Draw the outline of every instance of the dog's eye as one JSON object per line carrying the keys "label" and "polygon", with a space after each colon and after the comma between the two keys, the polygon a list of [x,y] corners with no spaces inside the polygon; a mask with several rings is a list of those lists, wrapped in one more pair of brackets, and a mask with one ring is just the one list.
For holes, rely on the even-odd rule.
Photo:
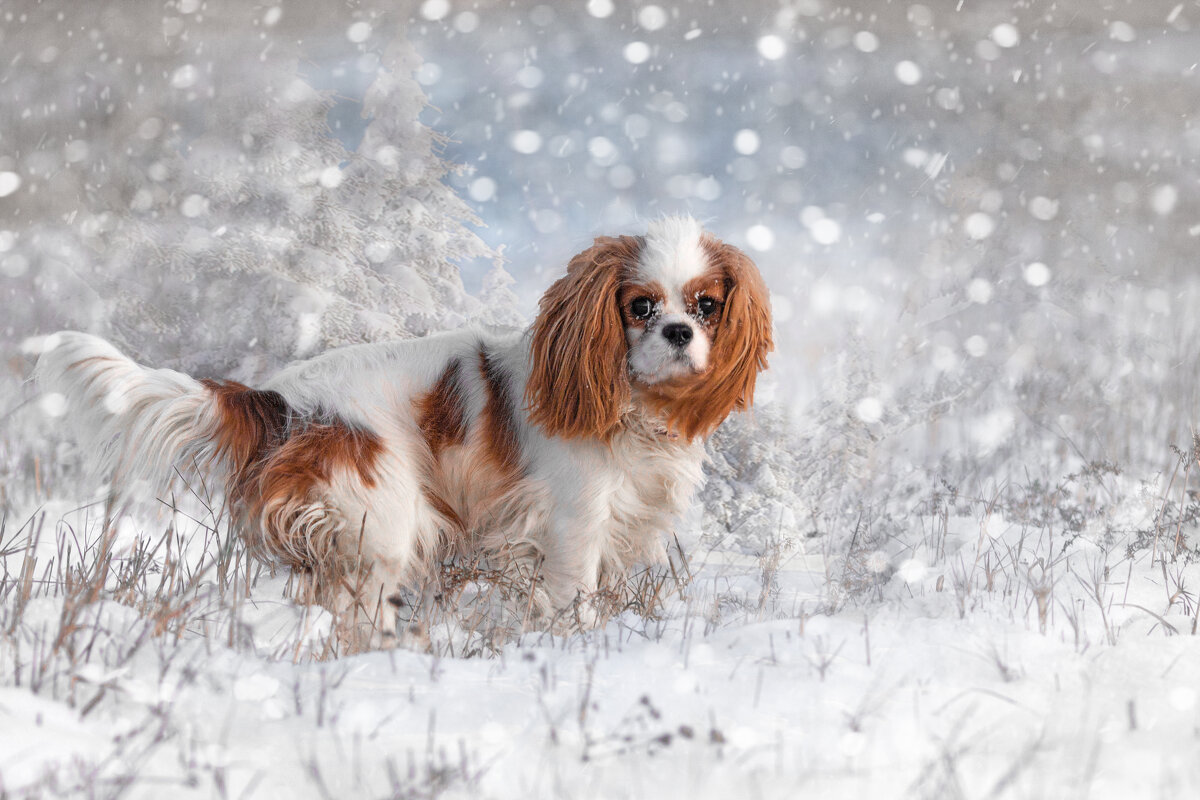
{"label": "dog's eye", "polygon": [[718,303],[714,298],[703,296],[697,300],[697,308],[700,316],[705,317],[709,316],[717,310]]}
{"label": "dog's eye", "polygon": [[647,297],[640,297],[633,300],[630,305],[630,311],[634,318],[639,319],[645,319],[649,318],[653,310],[653,301]]}

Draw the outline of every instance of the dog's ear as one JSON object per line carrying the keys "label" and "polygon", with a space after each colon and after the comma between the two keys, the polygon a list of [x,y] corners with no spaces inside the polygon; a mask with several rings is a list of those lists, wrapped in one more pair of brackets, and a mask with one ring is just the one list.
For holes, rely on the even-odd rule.
{"label": "dog's ear", "polygon": [[726,297],[710,357],[711,370],[704,380],[690,387],[666,407],[671,427],[688,438],[708,435],[734,410],[743,410],[751,406],[758,373],[767,368],[766,354],[774,349],[768,291],[755,264],[744,252],[706,234],[702,242],[712,264],[723,270],[726,287]]}
{"label": "dog's ear", "polygon": [[619,428],[621,415],[631,402],[631,389],[627,373],[627,345],[617,292],[624,276],[635,267],[642,244],[641,237],[597,237],[592,247],[575,256],[570,262],[565,276],[552,285],[540,301],[540,312],[531,329],[531,373],[524,393],[531,420],[551,436],[608,440]]}

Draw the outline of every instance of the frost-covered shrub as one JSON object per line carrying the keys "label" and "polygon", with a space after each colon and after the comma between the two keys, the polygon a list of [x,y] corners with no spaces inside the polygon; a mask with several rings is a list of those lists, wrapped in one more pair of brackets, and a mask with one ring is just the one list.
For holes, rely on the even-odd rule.
{"label": "frost-covered shrub", "polygon": [[708,442],[708,462],[705,467],[706,481],[700,493],[704,511],[703,532],[707,544],[718,544],[750,554],[761,554],[777,543],[790,548],[802,533],[801,525],[812,525],[803,515],[804,502],[799,492],[804,482],[802,472],[809,465],[798,450],[802,445],[780,407],[771,405],[757,408],[753,414],[735,414],[717,430]]}
{"label": "frost-covered shrub", "polygon": [[916,471],[905,450],[918,450],[930,431],[929,420],[936,420],[964,389],[948,380],[899,387],[881,398],[881,383],[861,340],[848,340],[843,352],[829,354],[819,376],[820,398],[799,415],[777,400],[759,404],[748,413],[736,414],[725,421],[708,442],[707,482],[701,494],[704,510],[704,540],[760,556],[776,548],[791,550],[803,539],[819,539],[821,549],[837,552],[871,546],[893,531],[881,523],[891,505],[921,495],[942,465],[930,464]]}
{"label": "frost-covered shrub", "polygon": [[[451,167],[440,158],[441,139],[417,119],[427,101],[411,74],[419,61],[385,4],[293,4],[269,8],[214,0],[159,9],[131,4],[89,4],[64,22],[51,9],[33,8],[5,30],[9,45],[22,47],[24,60],[11,59],[2,83],[6,169],[20,175],[21,187],[3,202],[9,299],[32,296],[43,301],[20,304],[6,332],[14,338],[66,324],[99,330],[145,360],[201,372],[253,378],[286,360],[345,343],[425,334],[473,320],[512,323],[520,320],[499,263],[495,266],[486,307],[464,289],[455,260],[496,257],[468,227],[478,221],[442,179]],[[338,93],[360,95],[362,123],[341,122]],[[321,30],[346,32],[301,46],[319,17]]]}

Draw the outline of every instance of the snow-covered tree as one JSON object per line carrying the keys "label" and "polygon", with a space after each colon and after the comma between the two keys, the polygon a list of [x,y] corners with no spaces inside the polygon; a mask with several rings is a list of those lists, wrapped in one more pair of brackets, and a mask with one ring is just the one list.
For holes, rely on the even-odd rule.
{"label": "snow-covered tree", "polygon": [[[9,65],[4,111],[3,167],[23,182],[2,207],[9,298],[28,293],[52,297],[10,323],[14,336],[67,323],[101,330],[142,358],[199,372],[253,378],[284,361],[344,343],[419,335],[472,320],[517,322],[519,316],[507,297],[490,296],[487,308],[465,291],[455,261],[496,255],[468,228],[478,221],[442,180],[451,168],[440,156],[440,139],[418,120],[426,101],[411,73],[420,62],[404,37],[403,21],[382,3],[296,3],[264,7],[220,0],[175,0],[159,15],[152,7],[115,3],[70,15],[50,6],[33,9],[8,33],[26,36],[24,59]],[[361,119],[331,124],[331,112],[354,106],[357,93]]]}

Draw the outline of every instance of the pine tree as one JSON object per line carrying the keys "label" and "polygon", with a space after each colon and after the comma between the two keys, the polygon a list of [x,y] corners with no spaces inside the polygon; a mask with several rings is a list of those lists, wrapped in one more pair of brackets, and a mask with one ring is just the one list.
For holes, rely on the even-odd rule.
{"label": "pine tree", "polygon": [[[28,265],[18,281],[59,304],[64,286],[90,286],[90,302],[48,315],[28,314],[13,335],[65,323],[98,330],[144,360],[201,373],[253,379],[289,360],[346,343],[415,336],[473,321],[519,321],[511,296],[491,295],[487,308],[465,291],[455,261],[495,255],[468,228],[479,221],[442,181],[450,168],[440,157],[440,139],[417,118],[427,101],[410,74],[418,61],[399,21],[366,3],[256,8],[233,2],[169,3],[166,19],[139,7],[115,3],[83,21],[75,40],[55,51],[56,69],[43,78],[37,63],[18,70],[27,89],[71,75],[90,74],[97,86],[83,86],[76,107],[56,106],[53,128],[62,138],[38,145],[36,125],[15,126],[11,147],[37,162],[39,146],[67,153],[66,176],[33,197],[22,191],[12,250]],[[364,87],[362,142],[352,151],[329,126],[336,93],[320,84],[352,85],[356,76]],[[44,33],[56,20],[47,12],[28,21],[30,35]],[[163,36],[145,36],[146,29],[162,26]]]}

